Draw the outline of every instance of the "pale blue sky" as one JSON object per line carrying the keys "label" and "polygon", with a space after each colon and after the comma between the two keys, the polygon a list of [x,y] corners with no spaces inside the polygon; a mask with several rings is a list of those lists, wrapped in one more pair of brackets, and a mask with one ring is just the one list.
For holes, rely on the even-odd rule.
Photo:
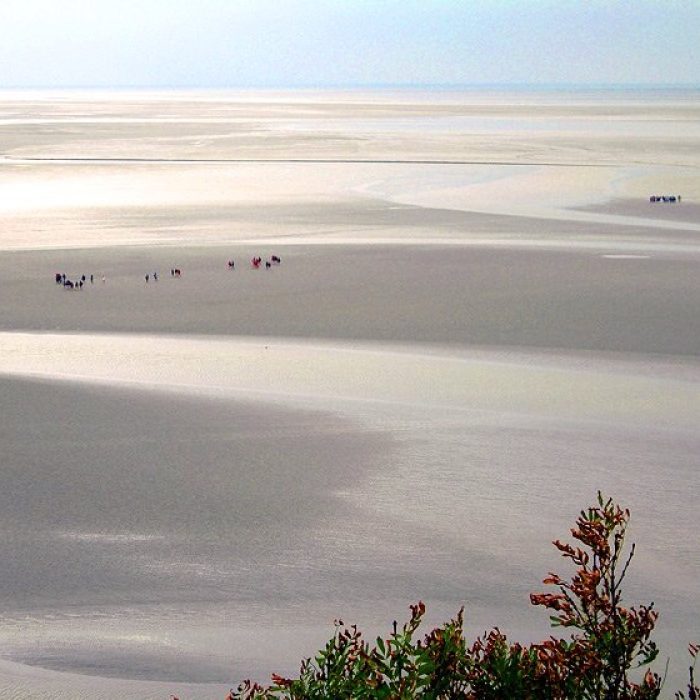
{"label": "pale blue sky", "polygon": [[700,0],[376,0],[0,0],[0,87],[260,87],[407,84],[581,83],[608,84],[700,83]]}

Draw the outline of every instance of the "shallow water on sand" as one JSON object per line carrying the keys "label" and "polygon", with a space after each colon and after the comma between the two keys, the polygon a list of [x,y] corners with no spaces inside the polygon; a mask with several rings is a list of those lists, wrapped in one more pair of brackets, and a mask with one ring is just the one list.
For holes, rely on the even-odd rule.
{"label": "shallow water on sand", "polygon": [[[153,367],[171,356],[168,372],[132,374],[123,366],[131,385],[104,384],[99,376],[119,378],[109,352],[128,360],[130,352],[146,350],[157,338],[112,340],[112,351],[87,338],[65,336],[74,349],[54,354],[50,373],[72,375],[71,364],[98,372],[89,384],[17,378],[4,380],[2,394],[13,419],[4,425],[2,438],[14,458],[3,472],[4,561],[12,562],[5,576],[4,656],[25,663],[92,674],[157,680],[223,682],[249,675],[262,679],[273,669],[292,673],[299,658],[324,640],[336,615],[359,622],[375,634],[384,631],[388,617],[402,618],[406,602],[426,598],[435,623],[466,603],[474,632],[495,623],[519,639],[546,634],[546,620],[527,607],[527,593],[540,587],[540,576],[560,564],[547,542],[564,534],[578,509],[601,487],[637,512],[632,533],[641,546],[631,593],[654,599],[665,614],[660,636],[675,650],[694,603],[698,561],[693,555],[693,504],[682,497],[695,472],[699,442],[692,408],[700,398],[700,379],[693,363],[680,367],[589,358],[581,362],[508,355],[496,362],[488,352],[472,360],[431,353],[416,355],[350,347],[336,358],[332,347],[245,343],[234,365],[222,364],[225,341],[171,341]],[[26,336],[22,374],[42,366],[37,349],[60,341],[60,336]],[[314,379],[305,372],[307,365],[318,368]],[[531,394],[529,387],[541,386],[542,397]]]}

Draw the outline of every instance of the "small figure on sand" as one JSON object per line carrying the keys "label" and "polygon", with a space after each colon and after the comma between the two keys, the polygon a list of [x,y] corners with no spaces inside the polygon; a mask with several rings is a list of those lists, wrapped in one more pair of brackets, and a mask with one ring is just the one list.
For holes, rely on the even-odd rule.
{"label": "small figure on sand", "polygon": [[145,282],[148,283],[149,281],[149,275],[147,272],[145,275]]}
{"label": "small figure on sand", "polygon": [[158,277],[157,272],[154,271],[153,276],[154,281],[158,282]]}
{"label": "small figure on sand", "polygon": [[681,195],[653,195],[649,197],[649,201],[652,203],[660,202],[669,203],[681,203]]}
{"label": "small figure on sand", "polygon": [[235,262],[233,259],[229,259],[227,265],[229,270],[234,270],[235,268]]}

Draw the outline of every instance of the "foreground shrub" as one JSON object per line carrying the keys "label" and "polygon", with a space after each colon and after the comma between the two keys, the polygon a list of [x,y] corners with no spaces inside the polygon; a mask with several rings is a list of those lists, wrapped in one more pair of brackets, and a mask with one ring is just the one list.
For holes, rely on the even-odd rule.
{"label": "foreground shrub", "polygon": [[[512,643],[496,628],[468,645],[464,633],[463,609],[451,620],[420,638],[418,632],[426,609],[422,602],[412,606],[410,619],[399,629],[396,623],[389,638],[377,638],[374,645],[365,642],[356,626],[347,627],[337,620],[335,634],[317,655],[302,662],[298,678],[272,677],[272,685],[266,687],[245,680],[226,700],[339,700],[346,699],[427,700],[454,699],[477,700],[649,700],[660,696],[662,679],[648,667],[659,653],[651,637],[658,616],[652,604],[624,608],[621,588],[634,555],[634,544],[625,555],[625,537],[630,513],[600,494],[595,506],[581,512],[571,533],[576,545],[554,541],[554,546],[576,569],[569,580],[551,572],[543,581],[555,591],[531,594],[531,603],[550,610],[552,626],[572,631],[568,638],[551,638],[528,646]],[[691,666],[687,700],[699,700]],[[696,659],[700,646],[690,645],[691,656]],[[680,691],[675,697],[682,700],[687,697]]]}

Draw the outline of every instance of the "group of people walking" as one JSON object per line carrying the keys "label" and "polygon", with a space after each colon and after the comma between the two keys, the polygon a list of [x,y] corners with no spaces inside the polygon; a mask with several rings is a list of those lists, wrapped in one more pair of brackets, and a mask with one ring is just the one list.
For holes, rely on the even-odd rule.
{"label": "group of people walking", "polygon": [[[265,261],[265,265],[266,269],[270,269],[273,265],[277,265],[281,264],[281,258],[273,254],[270,259]],[[252,258],[251,262],[253,269],[259,269],[262,263],[262,258],[258,256]],[[231,259],[229,262],[229,268],[233,270],[234,263]]]}
{"label": "group of people walking", "polygon": [[[66,289],[82,289],[84,285],[88,283],[88,279],[85,274],[74,280],[69,279],[65,273],[57,273],[55,275],[55,281],[57,285],[62,285]],[[94,274],[89,274],[89,283],[94,285]],[[102,282],[105,283],[105,277],[102,275]]]}
{"label": "group of people walking", "polygon": [[[55,281],[57,285],[61,285],[66,289],[82,289],[85,284],[94,284],[95,280],[95,275],[90,273],[89,277],[84,274],[77,278],[72,280],[68,278],[66,274],[57,272],[55,275]],[[281,265],[281,258],[276,255],[272,255],[269,259],[265,260],[265,265],[266,269],[270,269],[274,265]],[[159,278],[157,271],[144,274],[145,283],[152,281],[157,282]],[[251,260],[251,265],[253,269],[259,269],[263,262],[263,258],[259,256],[254,256]],[[170,269],[170,276],[174,278],[180,278],[182,275],[182,269],[174,267]],[[235,270],[235,263],[234,259],[229,259],[227,265],[229,270]],[[100,279],[103,284],[107,281],[103,274]]]}
{"label": "group of people walking", "polygon": [[653,195],[648,199],[652,203],[661,202],[672,203],[681,202],[681,195]]}

